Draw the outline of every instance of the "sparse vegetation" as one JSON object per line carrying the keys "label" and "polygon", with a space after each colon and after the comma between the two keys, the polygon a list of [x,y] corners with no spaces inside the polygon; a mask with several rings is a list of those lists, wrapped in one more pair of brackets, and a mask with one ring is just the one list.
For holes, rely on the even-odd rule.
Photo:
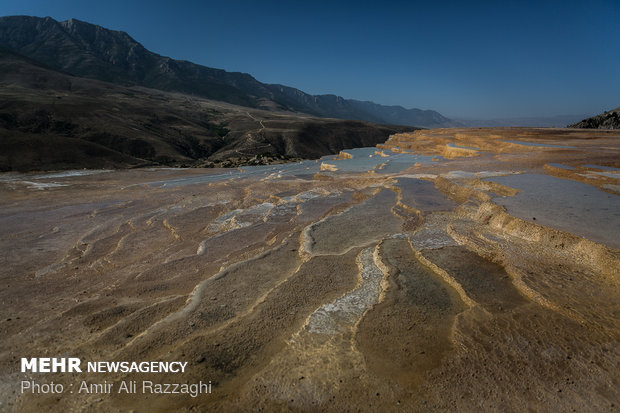
{"label": "sparse vegetation", "polygon": [[225,137],[230,131],[231,130],[226,127],[226,125],[222,123],[217,123],[219,124],[210,124],[209,129],[210,132],[220,137]]}

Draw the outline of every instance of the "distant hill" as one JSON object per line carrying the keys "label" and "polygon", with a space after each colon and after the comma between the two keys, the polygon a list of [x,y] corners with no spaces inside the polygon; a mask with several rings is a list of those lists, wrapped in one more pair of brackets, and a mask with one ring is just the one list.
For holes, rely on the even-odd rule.
{"label": "distant hill", "polygon": [[384,142],[390,134],[415,129],[411,127],[385,126],[359,121],[318,118],[300,114],[271,112],[223,103],[178,93],[164,92],[137,86],[127,87],[59,72],[0,47],[0,171],[19,171],[85,168],[121,168],[152,165],[198,166],[213,165],[231,166],[294,158],[315,158],[349,148],[374,145]]}
{"label": "distant hill", "polygon": [[78,76],[129,86],[137,85],[172,92],[179,92],[248,107],[311,114],[316,116],[425,127],[436,127],[453,126],[454,123],[437,112],[429,110],[407,109],[397,106],[386,106],[346,99],[333,95],[310,95],[291,87],[261,83],[248,74],[230,72],[158,55],[145,48],[125,32],[109,30],[99,26],[73,19],[59,22],[49,17],[10,16],[0,18],[0,45],[10,50],[54,69]]}
{"label": "distant hill", "polygon": [[568,126],[570,128],[585,128],[608,129],[620,129],[620,107],[614,109],[593,117],[585,119],[581,121]]}
{"label": "distant hill", "polygon": [[557,115],[559,116],[536,117],[523,117],[501,118],[481,120],[463,119],[453,119],[453,121],[461,124],[461,126],[472,127],[562,127],[568,123],[572,123],[584,118],[586,115]]}

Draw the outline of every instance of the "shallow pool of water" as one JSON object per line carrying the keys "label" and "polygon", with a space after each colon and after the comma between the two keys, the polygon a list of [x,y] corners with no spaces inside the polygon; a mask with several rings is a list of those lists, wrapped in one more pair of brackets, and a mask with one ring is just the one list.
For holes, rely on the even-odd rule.
{"label": "shallow pool of water", "polygon": [[620,248],[620,196],[603,192],[588,184],[541,174],[520,174],[489,178],[487,180],[521,190],[515,197],[495,197],[494,202],[504,206],[511,215],[533,222],[575,234],[615,248]]}
{"label": "shallow pool of water", "polygon": [[376,155],[376,147],[348,149],[343,151],[351,155],[351,159],[335,159],[336,155],[328,155],[316,160],[310,160],[294,163],[274,165],[248,166],[232,169],[223,169],[219,172],[210,171],[205,174],[159,181],[148,183],[152,186],[163,187],[174,187],[178,186],[248,178],[267,179],[277,179],[283,177],[311,178],[314,174],[320,171],[322,164],[332,165],[337,170],[325,172],[330,174],[349,173],[361,173],[371,171],[382,174],[398,173],[418,163],[427,164],[433,162],[434,157],[407,153],[400,153],[389,151],[383,151],[386,156]]}
{"label": "shallow pool of water", "polygon": [[582,167],[596,169],[604,170],[609,171],[616,171],[620,172],[620,169],[618,168],[611,167],[605,166],[596,165],[592,164],[588,164],[584,165],[581,165]]}
{"label": "shallow pool of water", "polygon": [[471,147],[460,146],[456,145],[453,143],[448,143],[448,145],[446,146],[450,147],[463,149],[474,150],[479,150],[479,148]]}
{"label": "shallow pool of water", "polygon": [[418,179],[405,178],[401,178],[396,181],[395,186],[400,189],[401,199],[401,203],[411,208],[424,212],[440,211],[451,210],[457,206],[453,201],[449,200],[439,191],[435,188],[434,183]]}
{"label": "shallow pool of water", "polygon": [[561,169],[569,170],[573,170],[575,169],[574,167],[561,164],[557,163],[548,163],[549,166]]}
{"label": "shallow pool of water", "polygon": [[351,155],[352,159],[340,159],[334,160],[333,154],[320,159],[323,161],[338,168],[337,172],[358,172],[360,173],[374,170],[375,172],[384,174],[401,172],[417,163],[427,164],[433,162],[433,156],[420,155],[409,153],[400,153],[387,150],[383,151],[384,156],[376,154],[377,148],[373,147],[366,148],[347,149],[342,151]]}

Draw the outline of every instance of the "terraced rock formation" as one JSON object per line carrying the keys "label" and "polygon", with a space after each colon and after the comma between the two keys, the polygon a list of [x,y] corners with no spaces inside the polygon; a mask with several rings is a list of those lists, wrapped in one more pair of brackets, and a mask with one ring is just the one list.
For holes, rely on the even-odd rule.
{"label": "terraced rock formation", "polygon": [[[129,171],[80,171],[51,174],[4,174],[0,176],[1,308],[0,394],[3,410],[30,411],[377,411],[614,411],[619,404],[620,318],[620,275],[618,133],[565,130],[482,129],[478,130],[433,130],[393,136],[381,149],[349,151],[335,159],[236,170],[204,169],[140,169]],[[67,355],[86,361],[187,361],[185,373],[20,374],[19,358]],[[74,384],[129,380],[180,383],[212,382],[213,393],[194,396],[112,393],[20,394],[20,380]],[[558,208],[554,187],[569,197]],[[477,152],[450,151],[458,146]],[[323,162],[334,166],[321,171]],[[590,232],[581,233],[584,221]]]}

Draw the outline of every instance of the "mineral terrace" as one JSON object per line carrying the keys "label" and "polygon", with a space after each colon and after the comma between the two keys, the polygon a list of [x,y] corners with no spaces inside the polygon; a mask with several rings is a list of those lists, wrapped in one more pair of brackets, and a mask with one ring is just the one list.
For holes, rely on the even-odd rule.
{"label": "mineral terrace", "polygon": [[[382,146],[343,151],[340,155],[292,164],[223,169],[86,170],[39,174],[0,174],[0,314],[0,409],[7,411],[372,411],[616,411],[620,403],[620,131],[564,129],[444,129],[394,135]],[[211,381],[212,393],[200,396],[106,393],[20,394],[21,380],[79,385],[80,381],[117,383],[125,380],[192,383]],[[187,361],[184,374],[20,373],[21,357],[77,357],[83,361]]]}

